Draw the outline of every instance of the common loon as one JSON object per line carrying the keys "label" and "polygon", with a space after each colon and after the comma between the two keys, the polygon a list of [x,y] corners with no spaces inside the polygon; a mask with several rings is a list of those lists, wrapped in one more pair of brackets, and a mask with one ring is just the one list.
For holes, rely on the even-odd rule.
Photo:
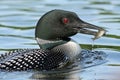
{"label": "common loon", "polygon": [[67,65],[66,64],[75,60],[78,54],[80,54],[81,50],[81,47],[76,42],[72,41],[70,37],[78,33],[88,34],[92,35],[96,35],[97,33],[96,29],[97,30],[104,30],[103,28],[93,25],[83,21],[78,17],[76,13],[68,11],[55,9],[55,10],[50,11],[43,15],[39,20],[36,26],[35,33],[35,39],[36,39],[38,44],[40,47],[40,49],[20,49],[3,54],[0,55],[0,69],[3,70],[13,71],[32,70],[36,69],[41,70],[51,70],[61,68],[62,68]]}

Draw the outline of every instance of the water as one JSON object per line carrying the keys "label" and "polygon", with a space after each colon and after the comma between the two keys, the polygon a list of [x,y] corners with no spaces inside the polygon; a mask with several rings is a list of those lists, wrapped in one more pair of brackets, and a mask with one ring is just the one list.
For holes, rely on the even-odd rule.
{"label": "water", "polygon": [[[101,51],[103,51],[108,54],[107,61],[106,63],[97,66],[93,66],[88,68],[82,69],[76,68],[71,71],[69,70],[64,70],[64,72],[59,71],[57,72],[50,73],[32,72],[1,72],[0,75],[0,80],[29,80],[34,78],[38,79],[47,80],[57,80],[55,79],[71,80],[75,79],[76,80],[119,80],[120,78],[119,76],[120,72],[120,23],[119,25],[120,19],[120,1],[118,0],[79,0],[59,0],[61,1],[55,0],[22,0],[18,1],[12,0],[1,0],[0,3],[1,7],[0,8],[0,53],[2,53],[6,52],[10,50],[21,48],[39,48],[34,38],[34,28],[38,20],[44,13],[53,9],[62,9],[76,12],[81,19],[87,22],[103,27],[107,30],[106,36],[94,41],[94,44],[93,49]],[[92,49],[92,44],[93,42],[91,38],[93,37],[93,36],[81,34],[76,35],[71,38],[73,39],[79,43],[80,43],[82,48],[87,49]]]}

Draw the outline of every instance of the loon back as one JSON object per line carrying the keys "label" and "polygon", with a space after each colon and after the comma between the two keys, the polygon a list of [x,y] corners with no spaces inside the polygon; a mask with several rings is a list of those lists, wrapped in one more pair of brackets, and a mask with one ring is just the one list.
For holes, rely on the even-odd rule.
{"label": "loon back", "polygon": [[[87,23],[83,21],[78,17],[76,13],[68,11],[60,10],[53,10],[51,11],[50,11],[41,17],[36,26],[35,33],[35,37],[37,41],[37,42],[41,49],[26,49],[16,50],[5,54],[1,54],[0,61],[1,59],[0,65],[0,69],[5,70],[28,70],[33,69],[46,70],[50,70],[63,67],[69,62],[70,62],[74,61],[77,55],[80,54],[81,50],[80,46],[76,43],[72,41],[71,41],[70,37],[78,33],[81,33],[95,35],[98,33],[94,31],[97,30],[99,31],[103,29],[94,25]],[[93,31],[91,31],[91,29],[96,29]]]}
{"label": "loon back", "polygon": [[7,55],[2,55],[1,59],[0,68],[0,69],[9,71],[18,70],[16,71],[27,70],[33,69],[44,70],[48,70],[55,69],[61,66],[61,64],[63,64],[67,63],[68,59],[65,54],[61,53],[55,53],[47,50],[39,49],[23,49],[19,50],[16,50],[12,52],[8,53],[5,54]]}
{"label": "loon back", "polygon": [[0,65],[0,69],[9,70],[7,71],[18,70],[16,71],[27,70],[33,69],[42,70],[49,70],[58,68],[62,68],[64,66],[69,62],[75,61],[74,60],[77,54],[78,55],[81,51],[80,46],[77,44],[71,41],[70,41],[65,44],[64,44],[57,46],[50,50],[38,49],[20,49],[13,51],[10,52],[3,55],[3,53],[0,57],[1,60]]}

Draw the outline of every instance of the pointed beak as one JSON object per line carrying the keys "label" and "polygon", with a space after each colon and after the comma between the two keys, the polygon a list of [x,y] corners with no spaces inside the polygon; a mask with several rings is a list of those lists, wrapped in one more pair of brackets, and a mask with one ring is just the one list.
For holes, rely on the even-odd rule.
{"label": "pointed beak", "polygon": [[79,32],[77,33],[89,34],[90,35],[94,35],[94,36],[93,40],[97,39],[104,35],[105,35],[106,31],[106,30],[102,28],[92,24],[82,21],[78,22],[80,23],[76,23],[77,26],[73,28],[75,29]]}

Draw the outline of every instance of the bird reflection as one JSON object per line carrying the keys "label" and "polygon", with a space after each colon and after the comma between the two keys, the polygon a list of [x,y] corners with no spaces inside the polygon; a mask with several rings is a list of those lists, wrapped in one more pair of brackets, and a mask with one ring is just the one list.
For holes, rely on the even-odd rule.
{"label": "bird reflection", "polygon": [[31,79],[34,80],[81,80],[81,79],[77,74],[71,73],[36,73],[32,75]]}
{"label": "bird reflection", "polygon": [[84,71],[81,67],[83,66],[81,66],[79,61],[77,61],[77,62],[69,64],[67,67],[60,69],[48,71],[40,71],[36,72],[33,74],[32,75],[30,78],[32,80],[81,80],[80,75],[77,74],[83,71]]}

